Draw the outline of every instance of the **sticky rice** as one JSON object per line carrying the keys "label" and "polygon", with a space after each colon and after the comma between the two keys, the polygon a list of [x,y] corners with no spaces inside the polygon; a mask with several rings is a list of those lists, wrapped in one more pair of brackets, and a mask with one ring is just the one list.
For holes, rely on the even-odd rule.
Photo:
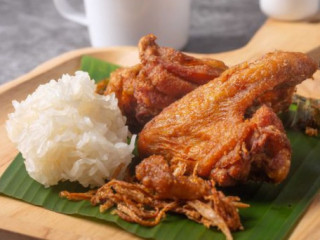
{"label": "sticky rice", "polygon": [[47,187],[56,184],[62,180],[78,181],[84,186],[100,186],[105,183],[105,179],[109,179],[116,175],[121,179],[126,168],[131,161],[134,147],[135,136],[131,139],[131,143],[127,145],[127,139],[130,134],[125,124],[126,120],[118,107],[118,102],[114,94],[102,96],[95,93],[95,85],[86,72],[77,71],[74,76],[64,75],[58,81],[52,80],[48,83],[40,86],[22,102],[12,101],[15,111],[9,115],[9,119],[6,123],[6,127],[9,137],[15,144],[24,157],[26,169],[31,177]]}

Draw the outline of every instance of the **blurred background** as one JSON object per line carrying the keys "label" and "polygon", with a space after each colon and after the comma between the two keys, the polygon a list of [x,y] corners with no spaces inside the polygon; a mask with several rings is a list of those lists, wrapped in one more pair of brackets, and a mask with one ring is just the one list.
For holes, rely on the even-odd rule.
{"label": "blurred background", "polygon": [[[90,46],[88,31],[86,27],[70,21],[62,17],[55,8],[52,0],[0,0],[0,69],[1,73],[0,78],[0,84],[10,81],[28,72],[40,64],[67,51]],[[259,27],[262,25],[266,18],[259,8],[259,1],[255,0],[192,0],[189,41],[183,50],[189,52],[209,53],[226,51],[238,48],[246,44]],[[69,0],[73,5],[80,9],[84,9],[82,0]]]}

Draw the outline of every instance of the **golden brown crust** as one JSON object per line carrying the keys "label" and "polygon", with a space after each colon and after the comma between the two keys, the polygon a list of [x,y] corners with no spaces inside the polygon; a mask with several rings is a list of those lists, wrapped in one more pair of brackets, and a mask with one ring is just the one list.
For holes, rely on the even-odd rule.
{"label": "golden brown crust", "polygon": [[105,95],[114,92],[119,100],[119,106],[123,114],[127,117],[129,126],[131,131],[137,132],[150,120],[159,113],[167,106],[204,83],[219,76],[227,67],[223,62],[212,59],[198,59],[184,54],[171,48],[160,47],[155,43],[156,37],[150,34],[142,38],[139,43],[139,49],[141,64],[128,68],[119,69],[111,75],[109,84],[106,90]]}
{"label": "golden brown crust", "polygon": [[159,199],[164,199],[191,200],[200,199],[207,195],[209,195],[211,190],[212,186],[210,181],[206,181],[201,178],[197,177],[185,176],[181,174],[174,176],[170,168],[168,162],[161,156],[157,155],[153,155],[148,158],[144,159],[136,168],[136,177],[143,185],[149,189],[153,190]]}
{"label": "golden brown crust", "polygon": [[[231,185],[238,181],[245,181],[252,176],[256,178],[256,171],[265,173],[265,179],[275,182],[280,182],[286,177],[290,164],[291,150],[280,121],[270,108],[264,107],[253,115],[245,119],[245,114],[248,108],[252,107],[263,94],[274,89],[291,88],[313,74],[317,68],[316,63],[303,53],[277,52],[267,54],[257,61],[236,66],[226,71],[218,78],[200,87],[188,94],[165,109],[156,117],[147,124],[139,136],[138,148],[141,155],[146,157],[155,154],[162,155],[166,159],[179,158],[196,162],[198,175],[205,177],[211,177],[221,185]],[[275,146],[279,144],[281,148],[273,152],[267,149],[267,145]],[[261,142],[259,148],[253,149],[253,145],[255,141]],[[263,125],[263,121],[269,118],[268,125]],[[252,164],[252,159],[256,159],[256,164]],[[262,160],[258,161],[258,155]]]}
{"label": "golden brown crust", "polygon": [[118,69],[110,75],[110,79],[106,90],[105,90],[104,94],[107,95],[114,92],[118,100],[118,105],[121,110],[123,115],[127,116],[127,125],[132,126],[139,125],[136,118],[131,116],[135,116],[135,110],[137,106],[137,101],[134,96],[134,92],[136,79],[142,67],[140,64],[139,64],[129,68],[122,68]]}

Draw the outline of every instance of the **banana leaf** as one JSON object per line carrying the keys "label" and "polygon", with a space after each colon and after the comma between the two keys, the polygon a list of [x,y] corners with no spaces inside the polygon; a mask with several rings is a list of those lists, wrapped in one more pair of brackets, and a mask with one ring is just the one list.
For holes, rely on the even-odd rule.
{"label": "banana leaf", "polygon": [[88,56],[83,56],[81,60],[81,70],[89,73],[90,77],[96,81],[96,83],[107,78],[109,78],[111,72],[112,72],[121,66],[111,63],[107,63],[101,60]]}
{"label": "banana leaf", "polygon": [[[298,131],[288,130],[288,136],[291,142],[293,151],[292,166],[289,176],[283,183],[276,185],[265,183],[251,183],[231,188],[220,189],[228,195],[237,195],[241,197],[242,201],[251,204],[250,208],[240,210],[240,214],[245,230],[233,233],[235,240],[259,239],[286,239],[302,216],[320,187],[320,142],[318,138],[309,137]],[[188,240],[213,239],[217,240],[225,239],[224,235],[214,228],[208,229],[202,225],[189,220],[183,216],[175,214],[169,214],[157,227],[144,227],[137,224],[125,222],[117,216],[111,214],[109,210],[105,213],[99,213],[99,207],[92,206],[88,201],[75,202],[60,198],[59,193],[62,189],[74,192],[87,191],[77,183],[62,182],[55,186],[46,188],[29,177],[25,169],[22,155],[18,155],[0,178],[0,193],[36,205],[61,213],[75,215],[91,219],[99,219],[108,222],[113,222],[121,228],[143,238],[150,238],[160,240],[184,239]],[[84,57],[85,61],[82,61],[82,68],[90,71],[94,69],[94,73],[89,71],[90,77],[103,76],[99,80],[104,78],[110,74],[110,64],[88,57]]]}

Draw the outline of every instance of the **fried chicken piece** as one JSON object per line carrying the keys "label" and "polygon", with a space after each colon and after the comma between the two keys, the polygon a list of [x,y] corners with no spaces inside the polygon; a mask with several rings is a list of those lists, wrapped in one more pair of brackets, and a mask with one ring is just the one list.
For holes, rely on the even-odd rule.
{"label": "fried chicken piece", "polygon": [[186,176],[182,173],[177,176],[174,176],[172,171],[169,166],[167,162],[162,156],[158,155],[153,155],[143,160],[136,168],[136,176],[139,181],[140,182],[149,189],[153,190],[159,199],[180,199],[191,200],[200,199],[209,194],[213,186],[211,182],[198,177]]}
{"label": "fried chicken piece", "polygon": [[127,122],[132,132],[138,132],[148,121],[161,112],[161,110],[186,94],[203,84],[219,76],[227,67],[223,62],[212,59],[198,59],[184,54],[171,48],[160,47],[155,43],[156,37],[151,34],[142,38],[139,43],[139,56],[142,63],[132,67],[119,69],[111,74],[109,83],[105,92],[105,94],[115,93],[119,101],[119,106],[123,113],[127,118]]}
{"label": "fried chicken piece", "polygon": [[292,102],[293,95],[297,87],[293,86],[288,86],[282,85],[280,87],[269,91],[267,91],[262,95],[258,97],[254,101],[252,106],[247,110],[247,114],[252,115],[262,104],[266,104],[268,106],[272,108],[275,113],[279,114],[288,110],[289,107]]}
{"label": "fried chicken piece", "polygon": [[135,88],[135,84],[140,71],[143,66],[139,64],[129,68],[122,68],[118,69],[110,75],[110,79],[106,90],[104,94],[107,95],[114,92],[118,100],[118,105],[123,115],[127,116],[127,124],[132,132],[138,132],[134,129],[140,129],[140,125],[135,117],[137,105],[137,101],[134,96]]}
{"label": "fried chicken piece", "polygon": [[[232,185],[238,182],[244,182],[249,179],[264,180],[277,183],[282,181],[287,176],[290,166],[291,152],[290,145],[281,122],[271,108],[263,104],[266,99],[262,98],[263,94],[275,91],[277,95],[285,89],[290,89],[312,75],[317,70],[317,64],[306,55],[301,53],[283,52],[278,51],[266,55],[254,62],[241,64],[226,71],[217,79],[199,87],[165,109],[145,126],[139,136],[138,144],[139,154],[145,157],[153,155],[161,155],[169,162],[173,159],[182,159],[188,163],[187,169],[193,169],[198,176],[212,179],[222,186]],[[254,107],[259,109],[248,115],[248,109]],[[273,103],[278,104],[274,99]]]}
{"label": "fried chicken piece", "polygon": [[[182,201],[183,200],[187,201],[185,207],[189,206],[195,209],[195,211],[201,215],[197,217],[190,215],[182,210],[175,208],[175,211],[185,213],[190,218],[206,225],[206,219],[208,222],[208,228],[213,223],[221,229],[229,229],[234,230],[243,229],[237,209],[237,207],[248,207],[248,205],[237,202],[241,199],[234,197],[227,197],[221,192],[216,190],[214,182],[195,176],[187,176],[182,172],[175,176],[167,161],[162,156],[156,155],[152,155],[141,162],[136,168],[136,177],[147,189],[152,190],[157,199],[170,199]],[[221,230],[228,236],[228,231]],[[211,200],[213,204],[209,202],[206,200]],[[199,218],[201,216],[205,219]]]}

